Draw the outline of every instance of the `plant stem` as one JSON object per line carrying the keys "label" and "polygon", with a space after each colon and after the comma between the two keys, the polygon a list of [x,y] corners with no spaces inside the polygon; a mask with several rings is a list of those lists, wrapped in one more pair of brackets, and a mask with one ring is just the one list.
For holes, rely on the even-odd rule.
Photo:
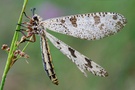
{"label": "plant stem", "polygon": [[[9,51],[7,60],[3,74],[0,86],[0,90],[3,90],[6,78],[8,72],[11,67],[11,64],[13,56],[13,50],[14,52],[17,48],[16,41],[17,43],[18,37],[19,36],[17,32],[15,31],[12,41],[10,48],[10,51]],[[24,10],[25,12],[26,5],[28,1],[29,0],[24,0],[24,1],[21,13],[20,14],[19,21],[18,19],[18,24],[21,24],[23,15]],[[20,30],[20,25],[17,25],[16,28],[16,30]]]}

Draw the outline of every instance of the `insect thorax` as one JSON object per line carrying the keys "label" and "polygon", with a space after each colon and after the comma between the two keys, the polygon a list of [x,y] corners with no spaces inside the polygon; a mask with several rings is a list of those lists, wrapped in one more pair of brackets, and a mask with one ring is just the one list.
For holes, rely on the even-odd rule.
{"label": "insect thorax", "polygon": [[45,29],[43,26],[42,22],[42,18],[36,14],[32,17],[33,24],[32,22],[32,29],[33,29],[35,34],[42,34],[42,30],[46,30]]}

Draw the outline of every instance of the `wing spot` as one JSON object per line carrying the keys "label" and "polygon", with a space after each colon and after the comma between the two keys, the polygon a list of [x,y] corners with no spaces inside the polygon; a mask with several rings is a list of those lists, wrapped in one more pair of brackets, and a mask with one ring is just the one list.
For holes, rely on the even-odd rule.
{"label": "wing spot", "polygon": [[57,41],[56,43],[59,44],[61,43]]}
{"label": "wing spot", "polygon": [[119,27],[119,30],[124,27],[122,23],[119,21],[116,23],[116,27]]}
{"label": "wing spot", "polygon": [[62,18],[61,23],[65,23],[65,19],[64,21]]}
{"label": "wing spot", "polygon": [[81,14],[81,17],[84,18],[83,14]]}
{"label": "wing spot", "polygon": [[96,15],[95,17],[94,15],[95,24],[99,24],[100,22],[100,17]]}
{"label": "wing spot", "polygon": [[56,19],[56,23],[57,22],[60,20]]}
{"label": "wing spot", "polygon": [[91,16],[93,16],[93,13],[91,13]]}
{"label": "wing spot", "polygon": [[104,23],[103,25],[103,23],[99,26],[100,30],[103,30]]}
{"label": "wing spot", "polygon": [[74,49],[73,51],[73,49],[69,47],[68,49],[70,52],[72,56],[76,58],[75,51]]}
{"label": "wing spot", "polygon": [[88,17],[90,17],[90,14],[88,14]]}
{"label": "wing spot", "polygon": [[113,15],[113,19],[116,20],[117,20],[117,15]]}
{"label": "wing spot", "polygon": [[84,64],[87,66],[91,68],[93,68],[91,64],[91,60],[89,60],[89,59],[85,57],[85,59],[87,63],[88,64]]}
{"label": "wing spot", "polygon": [[77,20],[75,16],[73,17],[71,17],[70,20],[73,26],[76,27],[77,27],[77,23],[76,22]]}

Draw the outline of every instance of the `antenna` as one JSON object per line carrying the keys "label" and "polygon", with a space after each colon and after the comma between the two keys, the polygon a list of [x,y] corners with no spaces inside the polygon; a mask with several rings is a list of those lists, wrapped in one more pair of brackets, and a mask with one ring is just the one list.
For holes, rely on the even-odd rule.
{"label": "antenna", "polygon": [[32,8],[31,10],[33,15],[34,16],[36,8]]}

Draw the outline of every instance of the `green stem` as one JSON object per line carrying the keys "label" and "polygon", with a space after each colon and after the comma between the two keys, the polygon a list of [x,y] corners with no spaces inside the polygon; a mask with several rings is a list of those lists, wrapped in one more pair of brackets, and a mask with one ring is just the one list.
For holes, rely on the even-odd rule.
{"label": "green stem", "polygon": [[[5,68],[3,74],[0,86],[0,90],[3,90],[6,78],[8,71],[9,71],[11,62],[12,62],[13,52],[14,51],[17,49],[16,43],[18,39],[18,35],[19,36],[17,32],[15,31],[12,41],[10,48],[10,49],[7,60]],[[29,0],[24,0],[24,2],[21,13],[20,14],[19,21],[18,19],[18,24],[21,24],[23,15],[24,10],[25,12],[26,5],[28,1]],[[17,25],[16,28],[16,30],[20,30],[20,25]]]}

